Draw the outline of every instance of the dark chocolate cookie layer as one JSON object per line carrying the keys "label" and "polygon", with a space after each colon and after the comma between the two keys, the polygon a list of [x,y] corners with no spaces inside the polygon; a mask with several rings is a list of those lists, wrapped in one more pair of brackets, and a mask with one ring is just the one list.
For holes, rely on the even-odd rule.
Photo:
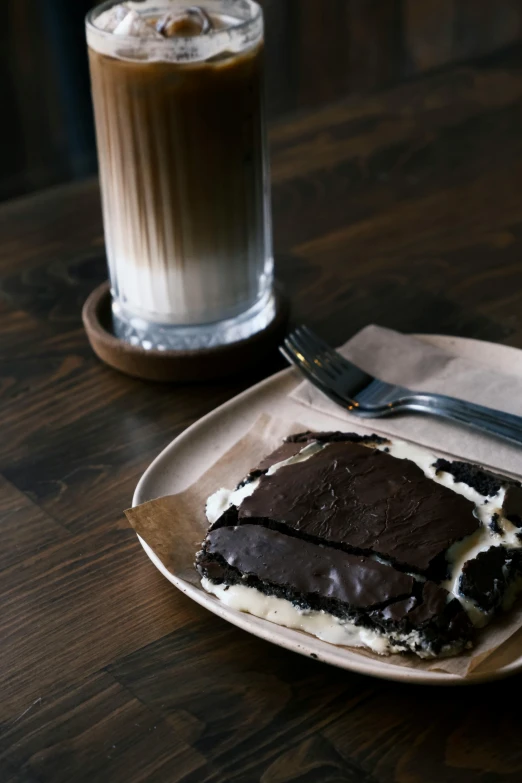
{"label": "dark chocolate cookie layer", "polygon": [[453,476],[455,482],[459,482],[464,483],[477,491],[480,495],[492,497],[498,493],[502,485],[498,477],[491,473],[488,473],[478,466],[468,463],[460,461],[450,461],[443,458],[436,460],[433,466],[437,472],[446,472]]}
{"label": "dark chocolate cookie layer", "polygon": [[391,442],[387,439],[376,434],[368,435],[361,435],[357,433],[347,433],[339,431],[329,431],[321,432],[308,431],[291,435],[286,438],[285,443],[297,443],[304,444],[316,441],[322,443],[345,442],[359,443],[365,445],[383,445]]}
{"label": "dark chocolate cookie layer", "polygon": [[385,558],[401,568],[439,578],[447,572],[444,554],[450,545],[475,531],[480,523],[473,513],[474,505],[463,497],[425,477],[423,471],[412,461],[394,458],[383,452],[348,441],[338,441],[330,444],[304,462],[283,467],[270,476],[262,475],[258,488],[239,506],[239,523],[253,523],[274,526],[304,538],[368,554],[373,553]]}
{"label": "dark chocolate cookie layer", "polygon": [[462,482],[474,489],[480,494],[486,497],[495,497],[502,487],[506,488],[504,499],[502,506],[503,515],[516,526],[522,527],[522,487],[518,482],[496,474],[489,472],[478,466],[459,461],[451,461],[440,458],[433,465],[437,472],[446,472],[453,476],[455,482]]}
{"label": "dark chocolate cookie layer", "polygon": [[468,561],[464,564],[459,584],[459,592],[466,598],[470,599],[481,609],[485,612],[493,612],[501,607],[506,595],[507,590],[513,582],[522,575],[522,550],[502,547],[490,547],[489,549],[480,553],[473,559]]}

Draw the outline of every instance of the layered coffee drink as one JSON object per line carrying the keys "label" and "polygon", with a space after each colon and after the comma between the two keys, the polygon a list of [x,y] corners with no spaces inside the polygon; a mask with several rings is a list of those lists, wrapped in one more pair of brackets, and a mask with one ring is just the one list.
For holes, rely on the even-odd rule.
{"label": "layered coffee drink", "polygon": [[263,110],[263,22],[261,8],[249,0],[207,0],[195,7],[178,0],[144,0],[140,2],[106,3],[91,12],[86,24],[96,125],[107,254],[112,287],[115,330],[120,337],[147,348],[194,348],[222,344],[247,337],[266,326],[274,316],[269,186]]}

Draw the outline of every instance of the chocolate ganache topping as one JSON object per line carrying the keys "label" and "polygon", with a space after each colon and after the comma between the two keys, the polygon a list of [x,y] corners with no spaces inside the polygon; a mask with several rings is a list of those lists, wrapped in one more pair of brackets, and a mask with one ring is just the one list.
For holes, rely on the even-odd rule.
{"label": "chocolate ganache topping", "polygon": [[283,467],[270,476],[263,475],[256,490],[240,504],[238,516],[239,523],[267,524],[295,536],[367,554],[376,554],[407,570],[441,578],[446,568],[444,553],[450,545],[474,532],[480,523],[473,513],[474,505],[462,496],[427,478],[419,467],[412,461],[394,458],[384,452],[349,442],[337,442],[328,445],[304,462]]}
{"label": "chocolate ganache topping", "polygon": [[397,600],[411,595],[415,582],[414,578],[365,556],[348,554],[341,551],[317,546],[256,525],[245,525],[238,527],[223,527],[210,532],[205,543],[205,552],[209,555],[219,554],[228,564],[242,574],[253,574],[261,581],[278,585],[285,585],[295,591],[304,594],[313,594],[343,602],[357,608],[379,607],[393,600]]}
{"label": "chocolate ganache topping", "polygon": [[260,474],[265,472],[274,465],[297,455],[305,446],[301,443],[292,442],[284,443],[259,463],[254,470]]}

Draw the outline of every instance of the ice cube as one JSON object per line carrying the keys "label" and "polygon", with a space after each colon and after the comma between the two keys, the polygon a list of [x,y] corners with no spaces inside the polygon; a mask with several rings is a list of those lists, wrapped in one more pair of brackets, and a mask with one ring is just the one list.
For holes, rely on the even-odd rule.
{"label": "ice cube", "polygon": [[129,36],[144,38],[151,38],[162,39],[162,37],[151,24],[150,24],[139,14],[133,10],[129,10],[123,19],[119,23],[113,31],[114,35]]}
{"label": "ice cube", "polygon": [[95,26],[104,31],[113,32],[117,27],[125,18],[129,14],[130,10],[126,4],[122,3],[112,7],[98,16],[95,20]]}
{"label": "ice cube", "polygon": [[185,36],[194,36],[203,35],[209,32],[212,28],[213,24],[211,19],[205,10],[197,6],[188,8],[183,12],[174,13],[169,11],[157,21],[156,28],[164,37]]}

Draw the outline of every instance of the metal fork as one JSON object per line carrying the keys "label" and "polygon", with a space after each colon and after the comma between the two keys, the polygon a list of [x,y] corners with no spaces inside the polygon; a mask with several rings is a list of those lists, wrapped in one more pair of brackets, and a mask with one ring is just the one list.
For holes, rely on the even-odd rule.
{"label": "metal fork", "polygon": [[305,377],[332,400],[353,414],[366,418],[377,418],[410,411],[438,416],[521,445],[522,441],[522,417],[516,416],[440,394],[417,392],[381,381],[361,370],[331,347],[305,326],[299,326],[286,338],[280,350],[288,361],[298,367]]}

